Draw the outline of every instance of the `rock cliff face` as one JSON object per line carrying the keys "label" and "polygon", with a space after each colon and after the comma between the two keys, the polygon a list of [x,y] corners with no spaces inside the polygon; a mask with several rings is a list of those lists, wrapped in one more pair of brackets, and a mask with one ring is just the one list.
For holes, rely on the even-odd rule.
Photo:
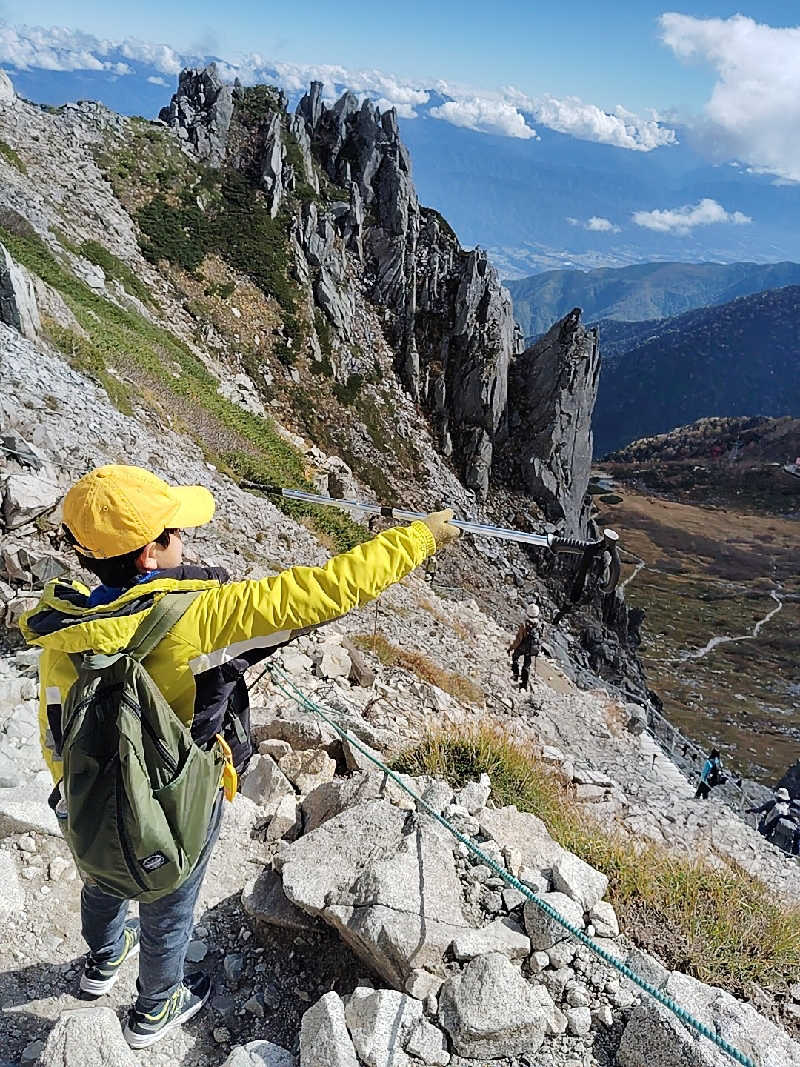
{"label": "rock cliff face", "polygon": [[453,456],[467,485],[484,495],[488,487],[493,442],[505,407],[508,364],[514,350],[515,336],[510,301],[482,250],[464,252],[450,228],[437,214],[420,206],[413,183],[408,152],[400,140],[395,112],[380,113],[368,99],[359,106],[353,94],[346,94],[330,110],[319,101],[320,85],[316,82],[298,107],[314,151],[330,180],[349,191],[349,207],[337,215],[351,249],[362,255],[372,280],[371,299],[391,312],[389,328],[406,388],[432,414],[445,454]]}
{"label": "rock cliff face", "polygon": [[33,282],[27,273],[15,263],[4,246],[0,243],[0,322],[7,324],[29,338],[35,338],[40,325],[39,315]]}
{"label": "rock cliff face", "polygon": [[510,368],[508,414],[503,445],[498,454],[498,477],[520,486],[541,504],[552,521],[564,523],[569,530],[577,532],[585,527],[587,512],[584,503],[589,477],[592,455],[591,419],[598,387],[600,360],[596,330],[582,327],[580,309],[576,308],[551,328],[548,333],[514,360]]}
{"label": "rock cliff face", "polygon": [[[355,311],[348,289],[348,256],[367,275],[369,300],[385,310],[385,330],[396,354],[397,368],[409,393],[430,415],[444,455],[451,457],[465,484],[483,497],[488,489],[494,442],[505,413],[509,362],[518,344],[509,299],[483,250],[464,251],[447,223],[436,212],[420,206],[412,180],[409,153],[400,138],[395,111],[380,112],[372,102],[347,93],[330,108],[321,100],[321,84],[315,82],[300,102],[295,116],[283,124],[278,111],[268,112],[255,139],[263,188],[273,217],[281,207],[285,191],[302,184],[318,193],[321,181],[327,187],[327,203],[308,196],[293,229],[299,276],[312,285],[314,300],[336,330],[347,337]],[[236,135],[238,101],[246,105],[246,90],[232,90],[233,117],[215,69],[182,73],[178,92],[161,117],[177,130],[185,145],[204,161],[218,166],[227,151],[227,163],[240,167],[243,161],[242,145]]]}

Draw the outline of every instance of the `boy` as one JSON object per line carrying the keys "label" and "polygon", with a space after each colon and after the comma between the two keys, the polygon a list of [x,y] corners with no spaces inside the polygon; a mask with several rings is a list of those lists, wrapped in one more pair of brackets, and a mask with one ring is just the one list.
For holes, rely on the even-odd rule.
{"label": "boy", "polygon": [[[48,584],[37,607],[23,618],[20,626],[29,643],[40,646],[40,730],[44,754],[56,785],[54,804],[63,772],[52,734],[60,734],[61,708],[77,675],[69,655],[82,652],[113,653],[127,647],[142,620],[166,592],[200,590],[200,594],[146,659],[146,668],[177,716],[189,727],[195,743],[208,749],[219,732],[230,738],[240,768],[249,757],[249,721],[243,717],[238,682],[244,665],[291,639],[295,631],[327,622],[370,600],[416,568],[441,545],[458,537],[460,531],[449,523],[452,510],[429,515],[425,521],[390,530],[319,567],[295,567],[267,579],[220,584],[225,572],[182,566],[181,529],[208,524],[216,510],[211,492],[200,486],[173,487],[142,468],[112,465],[92,470],[71,488],[64,501],[64,527],[82,565],[103,583],[91,593],[81,583],[57,581]],[[81,981],[83,992],[99,996],[111,990],[123,962],[141,952],[137,998],[124,1033],[132,1048],[148,1048],[201,1009],[210,993],[210,977],[201,973],[183,976],[185,954],[193,927],[193,910],[213,845],[218,837],[222,810],[220,793],[212,811],[205,847],[191,874],[174,892],[151,903],[140,903],[139,920],[126,920],[128,903],[85,881],[81,895],[82,933],[90,949]],[[56,813],[67,818],[62,800]]]}

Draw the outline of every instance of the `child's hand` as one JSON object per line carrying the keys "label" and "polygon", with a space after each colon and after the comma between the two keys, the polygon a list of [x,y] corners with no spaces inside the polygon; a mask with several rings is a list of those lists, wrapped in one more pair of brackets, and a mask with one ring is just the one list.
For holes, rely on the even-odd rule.
{"label": "child's hand", "polygon": [[438,548],[459,538],[462,531],[449,522],[454,516],[454,510],[446,509],[441,511],[429,514],[424,521],[434,538]]}

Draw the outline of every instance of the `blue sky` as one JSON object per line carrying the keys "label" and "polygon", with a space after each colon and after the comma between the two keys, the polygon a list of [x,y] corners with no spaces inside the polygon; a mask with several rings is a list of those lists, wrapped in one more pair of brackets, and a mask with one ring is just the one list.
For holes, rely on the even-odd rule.
{"label": "blue sky", "polygon": [[684,64],[660,40],[658,17],[670,9],[701,18],[728,18],[738,11],[772,27],[800,25],[800,3],[763,0],[740,5],[714,2],[677,6],[645,0],[493,0],[435,0],[423,3],[412,0],[396,5],[335,0],[297,4],[243,0],[221,6],[218,0],[194,0],[190,3],[139,0],[132,4],[111,4],[72,0],[0,0],[0,16],[10,25],[67,26],[116,40],[130,36],[171,45],[182,52],[215,53],[229,60],[256,50],[269,60],[337,64],[354,68],[374,67],[425,84],[440,78],[489,89],[512,84],[527,94],[576,95],[609,110],[620,104],[635,111],[676,109],[688,115],[699,113],[714,86],[715,74],[708,64]]}
{"label": "blue sky", "polygon": [[54,0],[0,0],[0,65],[12,71],[73,72],[169,87],[182,67],[212,54],[222,59],[221,76],[248,84],[265,80],[296,92],[315,78],[324,82],[327,99],[346,88],[371,95],[380,108],[395,107],[402,118],[413,119],[426,105],[432,117],[481,132],[533,140],[542,126],[583,139],[644,153],[678,142],[687,133],[716,161],[731,161],[783,181],[800,182],[800,0],[748,0],[750,10],[715,1],[676,10],[654,0],[443,0],[410,0],[394,5],[336,0],[303,3],[202,0],[185,3],[143,0],[131,4]]}

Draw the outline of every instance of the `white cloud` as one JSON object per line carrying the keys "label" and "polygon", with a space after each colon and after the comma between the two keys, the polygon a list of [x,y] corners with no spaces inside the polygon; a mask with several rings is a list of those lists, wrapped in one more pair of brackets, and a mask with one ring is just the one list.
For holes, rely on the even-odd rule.
{"label": "white cloud", "polygon": [[603,217],[593,216],[588,219],[586,225],[586,229],[591,231],[602,232],[619,232],[619,227],[614,225],[609,219]]}
{"label": "white cloud", "polygon": [[473,96],[457,100],[451,100],[431,109],[430,114],[435,118],[445,120],[455,125],[472,129],[477,131],[524,139],[538,138],[537,132],[527,124],[525,118],[515,106],[505,101]]}
{"label": "white cloud", "polygon": [[131,74],[132,70],[128,65],[117,60],[105,58],[116,49],[111,43],[82,32],[64,27],[38,28],[16,28],[0,25],[0,61],[18,69],[43,69],[55,71],[72,71],[76,70],[107,71],[117,75]]}
{"label": "white cloud", "polygon": [[662,39],[680,59],[710,64],[717,71],[717,80],[704,112],[711,127],[706,140],[712,140],[719,156],[735,155],[754,169],[772,173],[789,180],[800,181],[800,27],[775,28],[740,14],[726,19],[712,18],[703,19],[676,13],[666,13],[660,17]]}
{"label": "white cloud", "polygon": [[716,200],[705,198],[694,205],[685,205],[675,209],[644,211],[638,211],[632,216],[635,225],[659,232],[685,236],[698,226],[723,223],[742,225],[752,222],[750,217],[738,211],[728,212]]}
{"label": "white cloud", "polygon": [[153,44],[132,38],[128,38],[119,45],[119,49],[124,57],[136,61],[153,66],[162,74],[177,75],[186,64],[186,60],[167,45]]}
{"label": "white cloud", "polygon": [[147,82],[151,84],[163,86],[167,86],[169,84],[164,77],[158,76],[151,76],[153,75],[147,77]]}
{"label": "white cloud", "polygon": [[597,216],[593,216],[585,221],[574,217],[566,217],[567,223],[573,226],[578,227],[594,232],[619,233],[621,228],[606,218]]}
{"label": "white cloud", "polygon": [[582,139],[637,151],[650,151],[655,148],[678,143],[675,131],[662,125],[656,117],[646,118],[638,116],[619,105],[615,109],[614,113],[607,112],[592,104],[588,104],[576,97],[558,99],[547,95],[539,100],[529,97],[512,86],[505,90],[506,99],[532,115],[537,122],[554,130]]}
{"label": "white cloud", "polygon": [[257,52],[246,56],[236,64],[224,63],[218,65],[221,75],[228,80],[238,76],[245,86],[267,81],[278,85],[288,91],[306,90],[313,79],[323,83],[323,98],[330,100],[337,99],[347,88],[358,94],[369,95],[382,111],[395,107],[400,117],[413,118],[417,116],[416,108],[428,102],[429,93],[393,75],[376,70],[353,71],[338,65],[282,63],[272,64]]}

